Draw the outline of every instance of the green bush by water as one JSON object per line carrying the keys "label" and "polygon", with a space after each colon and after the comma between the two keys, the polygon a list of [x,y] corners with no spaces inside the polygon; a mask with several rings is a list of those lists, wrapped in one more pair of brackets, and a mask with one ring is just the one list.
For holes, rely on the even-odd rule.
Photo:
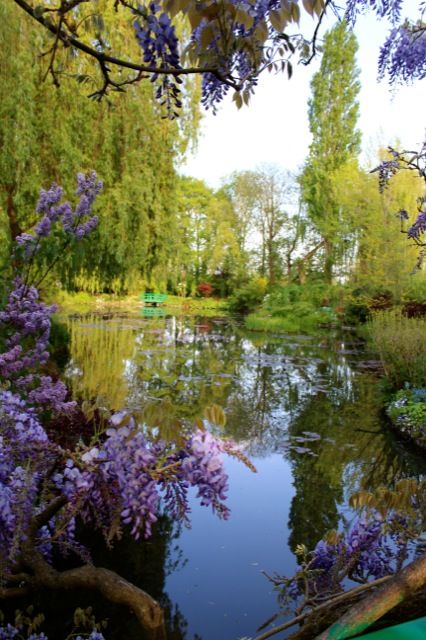
{"label": "green bush by water", "polygon": [[250,313],[260,306],[264,299],[267,287],[267,281],[263,278],[255,278],[240,288],[236,290],[234,294],[229,298],[228,309],[233,313]]}
{"label": "green bush by water", "polygon": [[291,284],[273,287],[265,297],[261,308],[255,313],[249,315],[246,319],[247,329],[261,331],[276,331],[292,333],[311,333],[317,330],[322,325],[334,324],[339,320],[334,307],[342,300],[342,287],[338,286],[331,287],[322,283],[302,285]]}
{"label": "green bush by water", "polygon": [[408,436],[422,446],[426,446],[426,388],[409,388],[401,390],[396,394],[394,399],[387,408],[387,412],[392,421],[399,431]]}
{"label": "green bush by water", "polygon": [[369,326],[371,336],[375,347],[379,353],[387,378],[393,387],[397,389],[402,388],[407,382],[410,386],[421,387],[426,386],[426,318],[408,318],[402,314],[401,309],[393,309],[388,311],[377,312],[373,316]]}

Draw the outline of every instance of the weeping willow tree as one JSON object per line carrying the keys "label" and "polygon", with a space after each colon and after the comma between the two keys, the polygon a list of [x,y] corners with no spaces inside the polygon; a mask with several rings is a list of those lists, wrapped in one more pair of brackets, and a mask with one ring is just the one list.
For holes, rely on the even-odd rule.
{"label": "weeping willow tree", "polygon": [[[147,81],[127,88],[126,92],[99,103],[87,98],[97,81],[92,66],[70,47],[59,52],[55,65],[61,70],[61,62],[76,82],[65,81],[60,73],[54,76],[60,86],[54,87],[50,77],[46,78],[46,62],[54,41],[39,26],[28,18],[12,3],[0,3],[0,39],[2,46],[0,65],[0,235],[11,240],[34,225],[37,194],[40,187],[47,187],[54,181],[62,185],[68,195],[74,191],[76,172],[95,169],[105,185],[97,213],[102,221],[89,246],[58,263],[54,276],[66,288],[93,291],[113,290],[120,291],[139,286],[141,282],[165,282],[175,230],[174,207],[176,175],[175,166],[186,145],[196,135],[197,115],[194,96],[198,89],[188,81],[183,119],[178,122],[161,118],[160,108],[153,98],[152,84]],[[124,27],[115,29],[111,37],[116,48],[131,51],[138,44],[127,35]],[[86,28],[97,37],[113,18],[113,9],[105,4],[103,15],[104,25],[88,20]],[[6,263],[9,255],[5,250],[0,257]]]}

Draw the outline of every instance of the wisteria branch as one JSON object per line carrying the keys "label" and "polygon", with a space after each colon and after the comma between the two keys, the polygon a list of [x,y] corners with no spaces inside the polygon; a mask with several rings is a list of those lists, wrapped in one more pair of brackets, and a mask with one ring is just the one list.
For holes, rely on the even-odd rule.
{"label": "wisteria branch", "polygon": [[330,608],[358,597],[366,592],[366,591],[380,586],[385,582],[389,580],[391,576],[386,576],[354,588],[349,591],[339,595],[294,617],[290,620],[267,631],[261,635],[257,636],[254,640],[265,640],[293,626],[305,622],[308,617],[313,616]]}
{"label": "wisteria branch", "polygon": [[[67,33],[61,26],[61,21],[58,25],[43,16],[44,10],[40,13],[25,0],[12,0],[33,19],[57,37],[56,48],[60,41],[66,47],[74,47],[97,61],[104,80],[104,86],[92,96],[97,97],[102,97],[110,86],[117,90],[122,90],[121,87],[126,84],[131,84],[142,79],[144,73],[151,75],[169,75],[175,77],[189,75],[211,73],[226,85],[238,91],[242,88],[235,80],[224,75],[215,67],[199,67],[195,66],[182,68],[141,64],[111,56],[88,45],[70,33]],[[110,71],[108,65],[139,72],[136,77],[118,84],[110,78]],[[65,3],[67,9],[59,8],[49,10],[62,14],[86,0],[77,0],[72,3]]]}

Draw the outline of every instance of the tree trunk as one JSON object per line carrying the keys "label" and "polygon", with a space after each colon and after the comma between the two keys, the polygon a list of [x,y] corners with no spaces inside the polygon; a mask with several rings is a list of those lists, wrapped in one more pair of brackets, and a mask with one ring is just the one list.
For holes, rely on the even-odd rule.
{"label": "tree trunk", "polygon": [[306,283],[306,271],[305,266],[308,262],[315,254],[318,250],[324,246],[325,241],[323,240],[311,250],[304,256],[298,260],[298,271],[299,283],[302,285]]}
{"label": "tree trunk", "polygon": [[273,250],[273,241],[270,237],[268,240],[267,250],[268,252],[268,280],[270,285],[273,285],[275,282],[275,270]]}
{"label": "tree trunk", "polygon": [[19,224],[17,216],[17,212],[15,206],[14,197],[16,189],[15,184],[5,186],[6,194],[6,212],[7,216],[10,235],[11,240],[14,241],[18,235],[22,234],[22,230]]}
{"label": "tree trunk", "polygon": [[324,268],[324,273],[327,284],[332,284],[333,275],[334,257],[334,246],[331,240],[327,238],[324,238],[325,259]]}

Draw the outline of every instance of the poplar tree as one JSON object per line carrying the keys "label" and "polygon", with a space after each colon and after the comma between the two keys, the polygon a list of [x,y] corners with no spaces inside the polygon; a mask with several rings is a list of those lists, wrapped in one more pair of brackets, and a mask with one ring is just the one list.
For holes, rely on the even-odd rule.
{"label": "poplar tree", "polygon": [[333,187],[333,174],[347,164],[356,160],[360,147],[360,133],[356,127],[359,110],[357,99],[360,88],[355,58],[358,47],[355,36],[349,31],[345,22],[341,22],[326,34],[324,44],[323,56],[320,69],[314,76],[311,84],[312,96],[309,102],[309,121],[312,140],[308,158],[300,178],[302,200],[306,205],[308,217],[321,237],[324,260],[323,268],[326,281],[331,283],[338,254],[342,247],[342,240],[347,230],[344,218],[345,213],[335,194]]}

